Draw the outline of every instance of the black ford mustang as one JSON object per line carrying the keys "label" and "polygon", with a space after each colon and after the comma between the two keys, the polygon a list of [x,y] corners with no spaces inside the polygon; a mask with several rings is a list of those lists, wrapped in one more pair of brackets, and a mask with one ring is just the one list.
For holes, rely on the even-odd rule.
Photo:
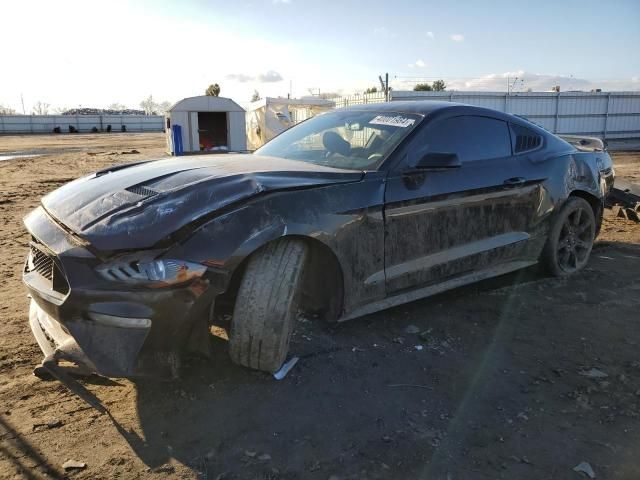
{"label": "black ford mustang", "polygon": [[613,183],[612,161],[600,144],[584,151],[521,118],[487,109],[446,102],[399,102],[342,109],[313,118],[283,133],[251,155],[225,155],[170,158],[113,167],[71,182],[43,198],[42,205],[25,217],[25,225],[33,237],[23,277],[31,295],[30,325],[46,357],[43,366],[56,369],[58,360],[71,360],[85,370],[109,376],[131,376],[154,371],[176,375],[181,351],[209,349],[209,321],[222,300],[234,306],[228,348],[235,363],[273,373],[284,362],[297,311],[307,309],[322,313],[328,320],[345,320],[540,262],[551,275],[566,275],[585,267],[601,222],[604,198]]}

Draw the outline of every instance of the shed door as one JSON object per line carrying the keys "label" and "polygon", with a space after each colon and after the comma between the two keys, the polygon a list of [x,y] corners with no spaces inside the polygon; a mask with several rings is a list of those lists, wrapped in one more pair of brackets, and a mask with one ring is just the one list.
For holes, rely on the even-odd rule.
{"label": "shed door", "polygon": [[228,150],[228,133],[227,112],[198,112],[198,123],[199,147],[200,151],[224,151]]}

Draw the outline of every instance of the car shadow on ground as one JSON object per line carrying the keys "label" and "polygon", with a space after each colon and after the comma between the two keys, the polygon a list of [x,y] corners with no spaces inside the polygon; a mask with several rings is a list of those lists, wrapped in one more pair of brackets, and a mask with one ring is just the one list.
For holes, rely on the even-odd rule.
{"label": "car shadow on ground", "polygon": [[[636,282],[640,268],[637,246],[632,244],[598,245],[588,270],[568,279],[549,279],[530,268],[335,326],[301,319],[290,350],[302,358],[285,379],[278,382],[267,374],[247,370],[230,363],[223,340],[214,336],[214,359],[190,361],[182,380],[175,382],[136,380],[140,432],[118,425],[118,430],[141,459],[153,470],[165,471],[173,458],[210,479],[222,473],[239,477],[326,478],[331,475],[378,477],[430,478],[452,472],[498,475],[507,470],[512,478],[532,478],[580,455],[580,442],[556,449],[576,435],[616,442],[602,412],[591,409],[595,424],[577,421],[583,415],[575,400],[586,393],[592,380],[574,374],[579,367],[596,364],[598,356],[608,357],[611,369],[627,368],[617,359],[632,357],[633,343],[619,343],[624,337],[640,341],[637,326],[611,331],[611,324],[598,319],[598,306],[620,286]],[[618,315],[633,315],[639,305],[633,301],[616,304]],[[612,463],[613,450],[601,449],[596,461]],[[606,345],[616,341],[618,351],[603,353]],[[635,387],[626,384],[616,395],[626,395]]]}

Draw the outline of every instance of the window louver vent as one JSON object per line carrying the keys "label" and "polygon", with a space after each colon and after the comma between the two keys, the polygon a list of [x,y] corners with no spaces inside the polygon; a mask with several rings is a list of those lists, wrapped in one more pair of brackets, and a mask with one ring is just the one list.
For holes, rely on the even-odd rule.
{"label": "window louver vent", "polygon": [[517,154],[518,153],[534,149],[540,146],[541,142],[541,137],[537,135],[517,135],[516,140],[516,146],[515,150]]}

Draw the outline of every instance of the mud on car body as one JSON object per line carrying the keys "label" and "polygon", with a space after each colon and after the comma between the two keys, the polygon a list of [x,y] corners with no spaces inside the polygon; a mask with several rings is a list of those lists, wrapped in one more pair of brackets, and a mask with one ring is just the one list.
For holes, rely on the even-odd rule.
{"label": "mud on car body", "polygon": [[553,275],[567,275],[585,266],[601,221],[603,201],[613,182],[613,165],[601,142],[582,150],[521,118],[487,109],[450,103],[421,101],[392,103],[337,110],[314,118],[288,130],[251,155],[188,156],[117,166],[76,180],[47,195],[24,220],[32,239],[23,277],[31,296],[30,325],[48,363],[69,359],[86,371],[109,376],[131,376],[149,373],[176,375],[183,350],[209,351],[209,319],[222,298],[233,306],[228,352],[237,364],[266,371],[276,371],[285,359],[296,313],[301,309],[313,309],[329,320],[345,320],[540,262]]}

